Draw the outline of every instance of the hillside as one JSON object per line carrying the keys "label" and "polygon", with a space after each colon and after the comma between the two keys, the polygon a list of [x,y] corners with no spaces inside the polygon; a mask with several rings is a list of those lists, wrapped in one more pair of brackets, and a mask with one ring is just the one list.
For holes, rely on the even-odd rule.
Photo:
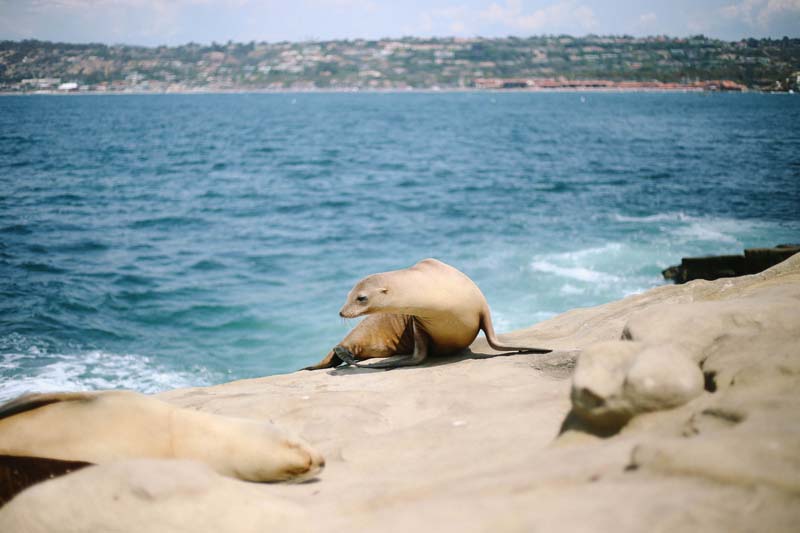
{"label": "hillside", "polygon": [[53,43],[33,40],[0,42],[0,91],[9,92],[43,90],[150,91],[300,89],[358,89],[465,88],[488,85],[478,80],[509,79],[638,81],[690,84],[702,80],[729,80],[753,89],[772,90],[796,89],[800,70],[800,39],[721,41],[699,36],[684,39],[663,37],[636,38],[628,36],[538,36],[526,38],[511,37],[496,39],[474,38],[351,40],[308,42],[200,44],[151,48],[121,45]]}

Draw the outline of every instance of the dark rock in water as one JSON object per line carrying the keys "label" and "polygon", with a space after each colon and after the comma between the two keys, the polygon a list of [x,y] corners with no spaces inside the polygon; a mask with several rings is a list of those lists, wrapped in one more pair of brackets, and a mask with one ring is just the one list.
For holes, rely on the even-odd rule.
{"label": "dark rock in water", "polygon": [[772,248],[761,248],[745,249],[744,254],[746,261],[753,273],[760,272],[787,259],[796,253],[800,252],[800,244],[791,245],[787,244],[783,244]]}
{"label": "dark rock in water", "polygon": [[79,461],[66,461],[48,458],[0,455],[0,508],[25,488],[41,481],[64,475],[91,464]]}
{"label": "dark rock in water", "polygon": [[787,259],[796,253],[800,252],[800,245],[794,244],[782,244],[772,248],[760,248],[746,249],[743,255],[729,255],[682,258],[681,265],[671,266],[661,272],[664,278],[679,284],[697,279],[712,280],[720,278],[747,275],[761,272]]}

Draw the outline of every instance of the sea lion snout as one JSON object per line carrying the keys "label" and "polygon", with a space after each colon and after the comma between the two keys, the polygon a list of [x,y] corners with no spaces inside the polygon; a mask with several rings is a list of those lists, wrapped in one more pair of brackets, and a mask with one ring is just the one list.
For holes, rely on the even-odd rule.
{"label": "sea lion snout", "polygon": [[286,465],[283,470],[283,475],[286,481],[302,482],[309,479],[320,473],[325,468],[325,460],[323,456],[313,448],[301,441],[293,440],[286,440],[284,445],[289,453],[288,454]]}
{"label": "sea lion snout", "polygon": [[339,316],[343,318],[355,318],[360,316],[364,314],[366,306],[357,304],[355,305],[349,301],[339,310]]}

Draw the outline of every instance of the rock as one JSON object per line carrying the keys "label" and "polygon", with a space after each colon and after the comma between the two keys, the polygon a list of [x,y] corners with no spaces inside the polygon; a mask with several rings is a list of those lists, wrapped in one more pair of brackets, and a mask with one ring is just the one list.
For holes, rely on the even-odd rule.
{"label": "rock", "polygon": [[800,245],[791,245],[783,244],[772,248],[763,248],[745,249],[743,255],[730,255],[695,257],[687,257],[682,259],[681,265],[671,266],[661,272],[664,278],[679,284],[698,279],[709,280],[753,274],[761,272],[784,261],[800,251]]}
{"label": "rock", "polygon": [[[605,342],[590,346],[579,358],[574,375],[571,395],[574,413],[588,424],[607,431],[618,429],[637,414],[680,406],[701,394],[705,386],[713,391],[731,386],[735,374],[781,355],[788,359],[800,337],[800,287],[766,287],[754,294],[723,301],[657,305],[634,314],[623,329],[623,337],[629,341]],[[764,354],[756,360],[752,354],[760,352]]]}
{"label": "rock", "polygon": [[698,365],[688,357],[673,344],[648,346],[637,354],[627,373],[623,391],[624,396],[635,409],[637,413],[668,409],[680,406],[703,393],[704,389],[704,376]]}
{"label": "rock", "polygon": [[[595,308],[576,309],[507,336],[508,341],[540,344],[557,350],[550,355],[520,354],[497,357],[481,337],[467,353],[434,361],[421,367],[380,372],[343,369],[296,373],[163,393],[160,398],[185,408],[225,415],[270,420],[302,438],[327,456],[326,470],[317,483],[246,485],[254,493],[240,497],[241,482],[212,477],[208,489],[183,508],[187,526],[175,525],[167,515],[150,515],[150,525],[163,520],[162,531],[188,532],[211,513],[208,523],[217,526],[231,515],[252,516],[262,504],[305,513],[296,520],[290,517],[272,530],[293,531],[309,528],[316,532],[433,530],[446,532],[537,531],[738,531],[794,532],[800,522],[800,499],[793,480],[800,479],[797,438],[800,427],[800,358],[796,308],[788,307],[800,287],[800,255],[756,275],[664,286]],[[674,349],[684,357],[683,364],[707,374],[708,390],[673,408],[638,411],[617,433],[600,438],[596,433],[565,427],[571,411],[569,370],[575,354],[607,341],[613,346],[626,344],[637,358],[646,350]],[[643,355],[638,370],[630,354],[617,355],[608,372],[625,369],[621,396],[639,406],[649,397],[667,406],[684,391],[697,391],[696,385],[663,389],[646,377],[679,357]],[[128,507],[117,515],[117,523],[139,525],[152,507],[146,500],[127,498]],[[73,489],[83,505],[60,514],[83,513],[82,521],[105,516],[102,504],[86,505],[93,494],[76,485]],[[59,509],[62,492],[42,493],[35,510]],[[685,334],[702,318],[702,331],[724,326],[720,336]],[[108,470],[95,470],[97,478],[84,478],[87,486],[107,487]],[[703,303],[730,303],[721,318]],[[77,476],[80,472],[35,486],[31,491]],[[630,340],[620,340],[627,324]]]}
{"label": "rock", "polygon": [[633,449],[631,463],[632,467],[670,475],[685,475],[706,478],[719,483],[735,484],[750,487],[768,486],[800,496],[800,426],[796,423],[800,405],[797,391],[800,386],[800,373],[787,374],[777,360],[771,372],[760,372],[760,382],[741,381],[727,391],[715,395],[707,405],[697,406],[686,422],[682,437],[659,440],[647,440]]}
{"label": "rock", "polygon": [[620,428],[636,414],[680,406],[703,392],[704,380],[698,365],[673,345],[649,345],[637,342],[613,341],[593,345],[580,355],[573,378],[571,397],[574,413],[592,426],[612,431]]}
{"label": "rock", "polygon": [[745,261],[747,265],[748,273],[758,273],[784,261],[796,253],[800,252],[800,245],[783,244],[772,248],[761,248],[745,249],[744,252]]}
{"label": "rock", "polygon": [[109,531],[119,533],[208,532],[233,531],[240,533],[271,531],[302,531],[306,529],[304,513],[296,504],[264,493],[259,485],[236,481],[220,476],[201,463],[173,460],[131,460],[104,465],[92,466],[57,479],[28,488],[0,510],[0,531],[7,533],[91,533]]}

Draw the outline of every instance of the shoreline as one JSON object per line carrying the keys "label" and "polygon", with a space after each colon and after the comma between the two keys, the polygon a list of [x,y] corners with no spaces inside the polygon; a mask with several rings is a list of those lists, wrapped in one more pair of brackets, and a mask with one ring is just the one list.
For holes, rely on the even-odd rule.
{"label": "shoreline", "polygon": [[[444,531],[595,531],[639,532],[657,523],[670,530],[725,532],[735,530],[793,531],[800,516],[800,476],[796,430],[800,415],[800,328],[800,254],[759,274],[662,286],[600,306],[573,309],[530,327],[503,335],[510,342],[541,343],[555,350],[548,354],[498,354],[480,336],[467,352],[415,367],[387,371],[353,368],[304,371],[164,392],[155,397],[182,408],[270,422],[302,438],[326,457],[326,468],[315,481],[297,484],[262,484],[235,482],[186,463],[181,474],[166,462],[149,468],[137,461],[109,462],[30,487],[0,510],[0,524],[24,524],[33,533],[111,528],[123,533],[159,530],[169,519],[204,512],[220,520],[228,531],[263,531],[273,520],[280,531],[405,531],[417,529]],[[194,533],[220,530],[218,523],[175,529]],[[258,500],[266,510],[255,519],[248,512]],[[86,510],[87,491],[93,491],[94,508]]]}
{"label": "shoreline", "polygon": [[5,96],[85,96],[178,95],[263,94],[461,94],[517,94],[522,93],[541,94],[562,93],[579,94],[586,93],[629,94],[633,93],[706,94],[774,94],[791,95],[795,93],[776,91],[763,91],[755,89],[749,89],[745,91],[722,91],[697,88],[675,89],[641,88],[540,88],[524,89],[520,88],[498,89],[445,88],[438,89],[424,88],[414,89],[251,89],[221,89],[166,91],[56,91],[0,92],[0,97]]}

